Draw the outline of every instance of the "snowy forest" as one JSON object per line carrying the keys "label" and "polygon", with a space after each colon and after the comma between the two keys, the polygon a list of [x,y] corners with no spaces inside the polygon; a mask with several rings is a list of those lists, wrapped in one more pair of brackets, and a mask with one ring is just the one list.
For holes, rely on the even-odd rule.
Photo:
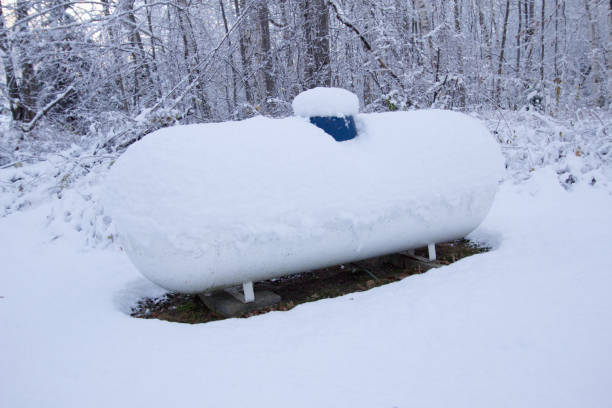
{"label": "snowy forest", "polygon": [[[601,0],[390,0],[368,1],[314,0],[248,0],[158,1],[150,0],[52,1],[18,0],[0,4],[0,46],[3,70],[3,115],[12,120],[12,127],[29,139],[54,131],[53,138],[67,139],[84,138],[114,150],[155,129],[172,124],[236,120],[256,115],[285,116],[291,114],[290,102],[300,91],[317,86],[341,86],[358,94],[365,112],[435,107],[466,111],[499,109],[510,110],[533,109],[554,117],[566,117],[583,108],[608,108],[611,63],[607,48],[612,35],[612,4]],[[2,152],[0,165],[10,160],[10,153]]]}

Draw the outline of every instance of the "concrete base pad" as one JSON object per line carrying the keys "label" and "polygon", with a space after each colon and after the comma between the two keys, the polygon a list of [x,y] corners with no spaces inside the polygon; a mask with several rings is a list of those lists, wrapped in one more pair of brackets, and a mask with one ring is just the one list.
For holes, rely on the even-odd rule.
{"label": "concrete base pad", "polygon": [[210,310],[219,314],[225,317],[235,317],[279,303],[281,301],[281,297],[273,292],[264,290],[260,291],[255,290],[255,298],[254,302],[244,303],[225,291],[220,291],[210,294],[203,293],[198,295],[201,300]]}

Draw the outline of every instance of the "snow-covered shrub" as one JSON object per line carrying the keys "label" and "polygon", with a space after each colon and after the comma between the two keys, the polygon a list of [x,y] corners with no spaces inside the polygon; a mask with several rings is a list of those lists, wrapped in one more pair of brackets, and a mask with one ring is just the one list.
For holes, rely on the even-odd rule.
{"label": "snow-covered shrub", "polygon": [[557,172],[561,184],[568,189],[577,183],[587,183],[593,185],[608,184],[612,174],[612,119],[607,112],[586,109],[578,110],[573,117],[564,119],[551,117],[531,109],[519,111],[499,111],[474,114],[484,121],[502,146],[502,150],[506,158],[507,178],[519,181],[529,178],[532,171],[540,167],[553,166]]}

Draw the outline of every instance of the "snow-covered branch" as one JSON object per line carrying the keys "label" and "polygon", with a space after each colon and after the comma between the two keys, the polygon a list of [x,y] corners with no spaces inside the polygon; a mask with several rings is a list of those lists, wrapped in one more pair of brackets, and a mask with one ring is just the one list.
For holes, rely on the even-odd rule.
{"label": "snow-covered branch", "polygon": [[40,118],[41,118],[58,103],[74,90],[74,88],[71,84],[67,89],[46,105],[36,113],[32,120],[22,125],[21,128],[24,132],[28,132],[32,130]]}

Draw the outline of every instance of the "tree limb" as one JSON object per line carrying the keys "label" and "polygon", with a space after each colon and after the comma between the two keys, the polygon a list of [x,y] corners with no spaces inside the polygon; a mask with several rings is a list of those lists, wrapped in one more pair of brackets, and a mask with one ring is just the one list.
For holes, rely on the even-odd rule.
{"label": "tree limb", "polygon": [[27,132],[31,131],[34,127],[39,119],[42,117],[58,103],[70,93],[75,89],[71,84],[64,92],[59,95],[40,110],[37,112],[30,122],[26,123],[21,126],[22,131]]}

